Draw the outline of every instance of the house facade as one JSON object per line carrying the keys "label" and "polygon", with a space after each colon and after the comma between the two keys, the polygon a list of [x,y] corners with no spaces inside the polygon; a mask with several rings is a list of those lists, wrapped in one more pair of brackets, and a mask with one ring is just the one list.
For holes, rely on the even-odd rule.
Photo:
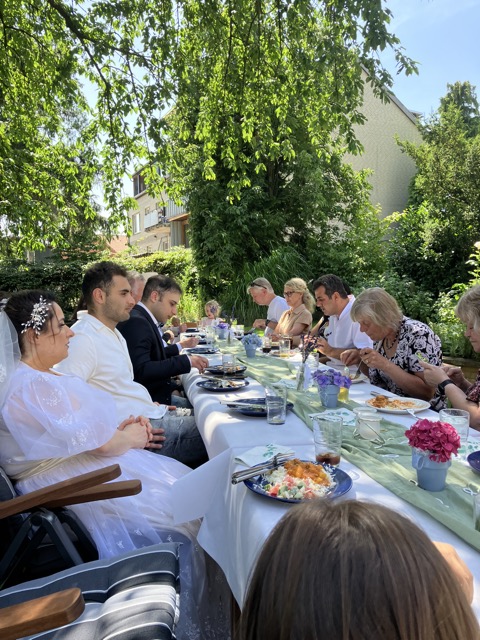
{"label": "house facade", "polygon": [[373,205],[380,207],[380,215],[384,217],[396,211],[403,211],[407,205],[409,184],[416,172],[416,166],[412,158],[403,152],[396,142],[396,137],[417,144],[421,143],[422,137],[417,126],[417,119],[420,114],[411,112],[392,94],[389,102],[385,103],[375,96],[370,85],[364,82],[364,99],[362,112],[366,118],[365,124],[355,126],[355,132],[364,149],[363,154],[358,156],[346,155],[344,161],[350,164],[357,171],[369,168],[372,172],[368,179],[372,187],[370,199]]}
{"label": "house facade", "polygon": [[137,206],[129,212],[131,223],[132,234],[129,239],[129,243],[138,255],[160,251],[166,251],[175,246],[189,246],[187,230],[188,226],[188,214],[184,206],[176,204],[165,195],[163,199],[155,198],[147,193],[141,169],[133,175],[133,196],[136,200]]}
{"label": "house facade", "polygon": [[[397,211],[403,211],[407,205],[409,184],[416,171],[415,162],[399,148],[396,138],[419,144],[422,138],[417,126],[417,115],[410,111],[393,95],[387,104],[375,96],[370,85],[364,82],[364,99],[362,111],[366,118],[365,124],[355,127],[356,134],[364,149],[363,154],[358,156],[346,155],[344,161],[350,164],[357,171],[369,168],[372,172],[369,178],[372,188],[370,199],[373,205],[380,207],[380,215],[383,217]],[[133,194],[138,206],[128,214],[131,219],[132,233],[128,243],[140,254],[169,249],[181,245],[188,247],[188,213],[184,206],[179,206],[165,196],[164,200],[155,199],[147,194],[141,170],[133,175]]]}

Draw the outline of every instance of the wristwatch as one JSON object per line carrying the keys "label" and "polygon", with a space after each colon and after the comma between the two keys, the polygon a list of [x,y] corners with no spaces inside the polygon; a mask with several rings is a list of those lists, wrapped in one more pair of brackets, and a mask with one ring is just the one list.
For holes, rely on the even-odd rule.
{"label": "wristwatch", "polygon": [[450,384],[455,384],[452,380],[448,379],[447,379],[438,384],[438,390],[443,394],[445,394],[445,387]]}

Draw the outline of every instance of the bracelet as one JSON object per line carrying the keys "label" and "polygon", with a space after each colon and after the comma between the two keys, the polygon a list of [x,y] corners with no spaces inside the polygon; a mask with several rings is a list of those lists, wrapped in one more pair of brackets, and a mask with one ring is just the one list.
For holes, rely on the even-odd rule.
{"label": "bracelet", "polygon": [[438,390],[443,394],[445,394],[445,387],[450,384],[455,384],[452,380],[448,379],[447,379],[438,384]]}

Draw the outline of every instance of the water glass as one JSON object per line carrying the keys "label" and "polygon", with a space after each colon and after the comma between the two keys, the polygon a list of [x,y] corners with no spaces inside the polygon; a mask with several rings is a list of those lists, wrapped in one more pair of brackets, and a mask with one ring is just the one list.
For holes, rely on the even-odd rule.
{"label": "water glass", "polygon": [[234,327],[233,327],[236,337],[241,338],[244,336],[244,325],[240,325],[238,324]]}
{"label": "water glass", "polygon": [[478,531],[480,531],[480,493],[476,494],[473,498],[473,510],[474,524],[474,528]]}
{"label": "water glass", "polygon": [[316,462],[326,463],[333,466],[337,466],[340,462],[341,455],[342,435],[343,419],[339,416],[331,416],[325,417],[319,416],[313,418],[313,427],[315,451]]}
{"label": "water glass", "polygon": [[279,388],[265,388],[266,396],[267,422],[275,425],[284,424],[286,419],[287,390],[284,386]]}
{"label": "water glass", "polygon": [[281,358],[288,358],[290,355],[290,338],[285,338],[283,337],[279,339],[279,354]]}
{"label": "water glass", "polygon": [[439,417],[440,421],[448,423],[455,428],[460,437],[461,446],[459,450],[460,458],[466,460],[469,431],[469,424],[470,416],[468,411],[457,409],[442,409],[439,413]]}
{"label": "water glass", "polygon": [[222,354],[222,366],[224,375],[231,374],[235,373],[236,369],[236,356],[233,354]]}

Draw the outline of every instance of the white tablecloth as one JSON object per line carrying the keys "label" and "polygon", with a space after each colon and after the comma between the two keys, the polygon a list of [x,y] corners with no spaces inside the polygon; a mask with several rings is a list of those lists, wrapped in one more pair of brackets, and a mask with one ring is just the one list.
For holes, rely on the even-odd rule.
{"label": "white tablecloth", "polygon": [[[210,458],[209,462],[175,483],[174,487],[175,519],[179,522],[196,517],[204,517],[198,538],[200,545],[221,565],[238,604],[242,604],[249,575],[261,546],[277,522],[290,507],[286,504],[258,496],[247,489],[244,484],[232,485],[230,481],[231,473],[240,466],[233,461],[237,454],[258,445],[273,443],[290,446],[300,458],[314,460],[313,433],[294,413],[288,412],[285,424],[278,426],[268,425],[265,419],[238,414],[219,404],[220,400],[264,395],[264,388],[251,378],[247,390],[222,393],[212,393],[195,386],[200,379],[195,370],[182,378],[184,385],[195,408],[196,419]],[[357,499],[381,503],[409,517],[421,527],[432,539],[452,544],[470,568],[475,577],[475,596],[473,604],[476,614],[480,619],[480,554],[437,521],[421,510],[407,503],[376,482],[355,466],[343,458],[339,466],[353,478],[353,489],[341,499]],[[359,402],[371,397],[370,393],[374,388],[368,383],[359,383],[350,387],[350,398]],[[413,423],[412,416],[397,415],[394,420],[406,427]],[[438,418],[438,414],[426,410],[421,416]]]}

